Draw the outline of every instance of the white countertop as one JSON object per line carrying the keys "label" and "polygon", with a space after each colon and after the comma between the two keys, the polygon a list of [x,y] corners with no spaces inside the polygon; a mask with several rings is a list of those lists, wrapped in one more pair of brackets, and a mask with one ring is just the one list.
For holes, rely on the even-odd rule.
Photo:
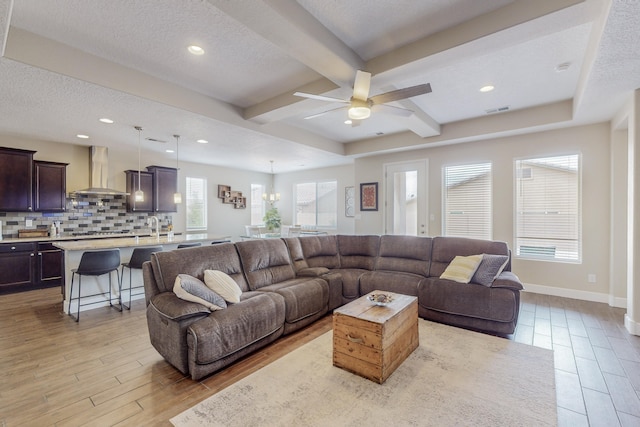
{"label": "white countertop", "polygon": [[122,248],[142,246],[165,245],[177,244],[187,242],[215,241],[229,239],[229,236],[225,236],[202,233],[203,234],[188,234],[178,235],[170,238],[166,235],[161,235],[159,238],[154,236],[140,237],[136,240],[135,236],[131,237],[104,238],[76,240],[53,240],[49,241],[55,246],[66,251],[78,251],[104,249]]}

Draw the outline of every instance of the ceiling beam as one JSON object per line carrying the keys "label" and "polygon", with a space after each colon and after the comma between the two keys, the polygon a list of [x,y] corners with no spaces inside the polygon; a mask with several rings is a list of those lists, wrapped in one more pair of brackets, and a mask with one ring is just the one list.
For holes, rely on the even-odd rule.
{"label": "ceiling beam", "polygon": [[4,53],[9,30],[12,12],[13,6],[13,0],[0,0],[0,57],[4,56]]}

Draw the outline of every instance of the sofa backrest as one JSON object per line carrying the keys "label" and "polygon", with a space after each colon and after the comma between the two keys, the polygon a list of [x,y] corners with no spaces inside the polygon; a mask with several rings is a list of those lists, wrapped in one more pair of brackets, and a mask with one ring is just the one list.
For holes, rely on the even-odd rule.
{"label": "sofa backrest", "polygon": [[303,256],[307,263],[307,267],[325,267],[330,269],[339,268],[340,266],[340,260],[338,250],[338,245],[337,236],[333,235],[323,235],[319,236],[308,236],[298,237]]}
{"label": "sofa backrest", "polygon": [[467,256],[481,254],[490,254],[511,256],[506,242],[456,237],[444,237],[440,236],[433,238],[431,261],[429,276],[440,276],[452,260],[457,256]]}
{"label": "sofa backrest", "polygon": [[289,253],[284,241],[278,237],[273,239],[260,239],[237,242],[236,246],[249,288],[253,290],[294,278],[295,274]]}
{"label": "sofa backrest", "polygon": [[221,243],[223,244],[209,245],[154,253],[151,257],[151,265],[159,292],[167,292],[172,291],[176,277],[180,274],[189,274],[203,281],[205,270],[220,270],[231,276],[243,291],[248,291],[249,287],[245,278],[237,251],[233,243]]}
{"label": "sofa backrest", "polygon": [[370,270],[374,269],[379,248],[380,240],[380,236],[374,235],[337,235],[340,264],[340,268],[353,268]]}
{"label": "sofa backrest", "polygon": [[395,235],[383,235],[380,239],[379,255],[375,266],[375,270],[395,271],[411,273],[421,275],[427,277],[429,273],[429,266],[431,258],[432,238],[428,237],[407,236]]}

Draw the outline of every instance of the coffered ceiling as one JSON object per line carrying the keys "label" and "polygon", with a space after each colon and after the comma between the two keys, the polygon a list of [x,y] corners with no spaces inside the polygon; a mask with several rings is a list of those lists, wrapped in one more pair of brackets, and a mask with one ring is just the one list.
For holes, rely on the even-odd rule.
{"label": "coffered ceiling", "polygon": [[[610,120],[640,85],[640,2],[636,0],[251,0],[165,0],[143,1],[117,0],[0,0],[0,133],[48,141],[87,145],[103,145],[133,152],[137,149],[136,125],[144,127],[143,137],[165,142],[145,140],[143,149],[160,153],[175,146],[174,134],[181,135],[180,156],[182,160],[268,172],[273,159],[275,173],[350,163],[356,156],[466,141],[549,128]],[[430,82],[433,92],[390,104],[414,111],[410,118],[375,112],[358,126],[344,125],[347,113],[344,108],[310,119],[305,118],[343,105],[293,96],[298,91],[345,99],[350,98],[357,69],[372,73],[370,95]],[[203,47],[205,54],[197,57],[186,51],[189,44]],[[103,116],[114,120],[113,125],[98,122]],[[494,85],[494,91],[482,93],[480,87]],[[87,134],[89,139],[77,139],[76,134]]]}

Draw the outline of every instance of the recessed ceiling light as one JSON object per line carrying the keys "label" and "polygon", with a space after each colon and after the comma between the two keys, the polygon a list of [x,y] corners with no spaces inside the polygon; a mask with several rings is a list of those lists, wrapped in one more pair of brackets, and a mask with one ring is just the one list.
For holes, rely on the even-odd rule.
{"label": "recessed ceiling light", "polygon": [[172,149],[166,149],[165,151],[168,153],[173,153],[176,152]]}
{"label": "recessed ceiling light", "polygon": [[89,136],[87,135],[82,134],[78,134],[77,137],[78,138],[85,139],[89,139]]}
{"label": "recessed ceiling light", "polygon": [[481,93],[482,92],[489,92],[495,89],[496,88],[492,85],[487,85],[480,88]]}
{"label": "recessed ceiling light", "polygon": [[103,123],[109,124],[113,124],[114,122],[114,121],[108,118],[100,118],[99,121]]}
{"label": "recessed ceiling light", "polygon": [[208,141],[203,139],[199,139],[198,141],[197,139],[197,142],[203,144],[207,144],[208,142]]}
{"label": "recessed ceiling light", "polygon": [[191,53],[195,55],[203,55],[204,53],[204,49],[199,46],[195,45],[192,45],[188,46],[188,51]]}
{"label": "recessed ceiling light", "polygon": [[348,119],[344,121],[344,124],[349,125],[353,124],[352,123],[352,120]]}

